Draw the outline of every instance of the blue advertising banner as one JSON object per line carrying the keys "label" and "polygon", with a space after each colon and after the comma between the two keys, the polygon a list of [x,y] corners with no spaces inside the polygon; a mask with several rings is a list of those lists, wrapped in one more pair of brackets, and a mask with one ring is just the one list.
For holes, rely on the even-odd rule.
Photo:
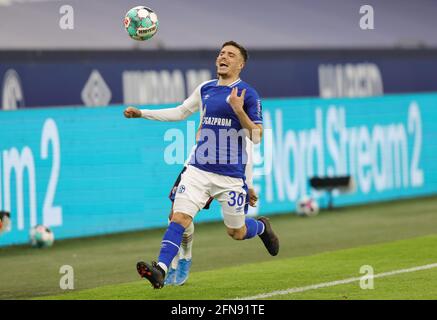
{"label": "blue advertising banner", "polygon": [[[294,202],[304,195],[313,195],[326,207],[327,195],[311,189],[309,185],[309,178],[316,176],[327,177],[352,175],[355,185],[355,192],[340,195],[334,202],[339,206],[431,194],[437,193],[437,128],[434,123],[437,116],[437,94],[428,95],[396,95],[381,97],[353,99],[332,99],[326,100],[308,99],[286,100],[269,100],[264,105],[264,127],[273,129],[270,136],[264,136],[264,143],[258,150],[262,156],[254,156],[261,160],[255,170],[255,180],[259,186],[261,195],[260,212],[269,213],[295,209]],[[266,161],[265,155],[269,155],[270,160]]]}
{"label": "blue advertising banner", "polygon": [[[193,115],[188,121],[167,123],[123,118],[124,105],[104,108],[49,108],[0,112],[0,208],[11,212],[12,230],[0,235],[0,246],[27,243],[30,226],[43,224],[52,228],[57,239],[86,236],[166,226],[170,205],[167,196],[193,144],[198,118]],[[335,198],[336,205],[349,205],[409,197],[437,194],[437,94],[415,94],[353,99],[265,99],[263,103],[264,125],[264,141],[254,149],[254,184],[259,194],[260,201],[255,213],[264,214],[294,212],[296,200],[305,195],[313,195],[324,205],[327,196],[310,189],[307,179],[313,176],[332,176],[351,174],[357,187],[354,193],[340,195]],[[220,209],[216,203],[210,211],[201,211],[196,217],[195,222],[221,220]],[[148,108],[160,108],[174,106],[170,105],[148,106]]]}
{"label": "blue advertising banner", "polygon": [[[3,110],[33,107],[61,106],[73,105],[100,106],[122,104],[156,104],[180,102],[193,92],[194,88],[202,82],[214,78],[216,74],[215,63],[217,51],[157,51],[147,52],[137,51],[19,52],[0,52],[0,96]],[[253,85],[263,98],[282,97],[320,97],[324,98],[378,96],[382,94],[437,91],[437,50],[306,50],[250,51],[250,58],[242,73],[242,78]]]}

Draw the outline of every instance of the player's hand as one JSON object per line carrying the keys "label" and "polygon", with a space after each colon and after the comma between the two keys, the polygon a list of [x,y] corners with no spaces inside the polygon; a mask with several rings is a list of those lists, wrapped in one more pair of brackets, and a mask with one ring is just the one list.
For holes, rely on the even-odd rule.
{"label": "player's hand", "polygon": [[248,189],[249,197],[249,204],[250,206],[255,207],[258,199],[258,197],[254,189],[250,188]]}
{"label": "player's hand", "polygon": [[247,89],[243,89],[240,96],[238,96],[238,88],[236,87],[234,87],[231,92],[229,99],[229,103],[236,114],[243,112],[244,112],[243,105],[244,107],[244,101],[246,90]]}
{"label": "player's hand", "polygon": [[127,118],[140,118],[142,115],[140,110],[134,107],[130,106],[124,110],[124,116]]}

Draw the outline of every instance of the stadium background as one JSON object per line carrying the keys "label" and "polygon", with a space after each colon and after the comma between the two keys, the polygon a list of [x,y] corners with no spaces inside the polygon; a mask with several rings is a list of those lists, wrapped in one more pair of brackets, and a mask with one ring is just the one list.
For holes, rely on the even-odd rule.
{"label": "stadium background", "polygon": [[[0,236],[0,247],[28,243],[28,229],[37,223],[52,227],[57,240],[163,227],[167,224],[168,192],[182,164],[167,165],[163,156],[175,137],[169,129],[178,129],[185,133],[183,160],[193,143],[198,117],[192,115],[190,123],[163,123],[123,119],[122,112],[125,105],[134,104],[149,108],[171,107],[179,104],[200,82],[215,77],[214,62],[220,44],[230,39],[240,42],[249,49],[250,59],[241,77],[256,88],[263,99],[265,127],[272,130],[269,140],[256,149],[255,186],[260,196],[260,204],[250,213],[263,215],[286,214],[295,211],[295,201],[306,194],[312,194],[326,208],[327,195],[310,189],[307,179],[315,175],[328,176],[351,174],[357,183],[356,193],[335,196],[335,206],[345,206],[437,194],[437,128],[437,39],[435,35],[437,4],[433,1],[370,1],[375,13],[375,30],[362,30],[359,26],[361,1],[270,1],[268,7],[261,1],[149,1],[145,4],[157,11],[161,29],[151,41],[140,43],[129,39],[121,23],[125,12],[139,2],[108,0],[85,1],[75,0],[67,2],[74,10],[74,29],[62,30],[59,25],[63,1],[26,1],[0,0],[0,96],[3,110],[0,114],[0,208],[12,212],[12,230]],[[198,214],[197,222],[221,221],[220,209],[216,205],[209,211]]]}

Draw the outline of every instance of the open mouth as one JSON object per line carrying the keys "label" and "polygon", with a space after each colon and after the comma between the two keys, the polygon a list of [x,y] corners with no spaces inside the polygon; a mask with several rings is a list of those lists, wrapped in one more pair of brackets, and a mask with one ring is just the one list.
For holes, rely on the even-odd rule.
{"label": "open mouth", "polygon": [[228,65],[222,62],[222,63],[219,64],[219,67],[228,67]]}

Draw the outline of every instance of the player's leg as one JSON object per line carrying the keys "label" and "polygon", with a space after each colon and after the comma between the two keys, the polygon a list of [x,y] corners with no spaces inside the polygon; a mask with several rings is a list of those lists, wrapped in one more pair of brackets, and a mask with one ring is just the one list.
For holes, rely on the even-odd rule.
{"label": "player's leg", "polygon": [[194,224],[195,223],[191,222],[184,232],[179,252],[174,258],[171,263],[167,276],[165,280],[165,285],[183,285],[187,281],[189,274],[192,262],[192,248],[193,242]]}
{"label": "player's leg", "polygon": [[188,279],[192,263],[192,247],[193,243],[194,225],[192,221],[191,223],[185,230],[182,241],[179,253],[178,261],[175,278],[174,284],[179,286],[184,284]]}
{"label": "player's leg", "polygon": [[[176,271],[178,266],[179,260],[179,255],[177,254],[172,261],[168,271],[166,275],[165,281],[165,285],[172,285],[175,283],[176,279]],[[172,202],[172,206],[170,214],[169,213],[168,225],[170,225],[173,214],[173,204]]]}
{"label": "player's leg", "polygon": [[238,179],[229,177],[222,177],[216,184],[218,188],[216,198],[221,204],[223,213],[224,222],[227,228],[227,234],[236,240],[244,240],[253,238],[257,235],[260,237],[268,251],[273,256],[277,255],[279,248],[279,241],[270,224],[267,218],[261,216],[257,219],[246,216],[249,202],[247,188],[242,179]]}
{"label": "player's leg", "polygon": [[169,270],[170,265],[173,259],[178,253],[185,228],[192,222],[192,217],[184,213],[175,211],[172,216],[172,219],[165,233],[161,242],[161,247],[157,263],[153,261],[151,264],[141,261],[137,263],[137,270],[141,277],[147,278],[155,289],[159,289],[163,287],[165,283],[165,277]]}
{"label": "player's leg", "polygon": [[193,170],[190,165],[182,176],[180,184],[177,191],[174,203],[174,212],[170,223],[164,235],[157,263],[148,264],[140,261],[137,265],[137,269],[141,276],[147,278],[155,288],[162,288],[164,285],[164,279],[172,260],[178,253],[182,240],[184,231],[192,222],[193,217],[196,215],[200,208],[204,207],[209,197],[207,176],[200,170]]}
{"label": "player's leg", "polygon": [[183,235],[183,237],[179,254],[179,259],[182,259],[191,260],[192,256],[193,235],[195,230],[194,225],[192,222],[186,229]]}
{"label": "player's leg", "polygon": [[[236,240],[241,240],[250,239],[258,235],[261,239],[264,245],[268,251],[270,255],[275,256],[279,253],[279,240],[277,236],[274,232],[272,228],[268,218],[264,217],[260,217],[256,219],[251,217],[244,217],[244,225],[238,229],[238,224],[233,222],[235,217],[228,215],[224,216],[225,220],[225,224],[227,228],[227,232],[229,236]],[[240,221],[240,226],[242,223]]]}
{"label": "player's leg", "polygon": [[[171,202],[171,209],[169,215],[168,222],[168,226],[171,222],[171,218],[172,220],[174,202],[176,194],[177,189],[181,180],[181,178],[182,174],[186,171],[186,167],[185,165],[179,174],[168,196]],[[172,262],[165,279],[165,285],[173,285],[176,279],[176,270],[178,265],[179,259],[179,255],[176,255]]]}
{"label": "player's leg", "polygon": [[[172,216],[172,218],[166,233],[163,238],[160,252],[158,260],[158,264],[164,271],[168,270],[174,258],[178,255],[185,230],[192,222],[193,217],[189,214],[181,212],[175,211]],[[194,216],[196,212],[194,213],[190,213]]]}
{"label": "player's leg", "polygon": [[[194,225],[192,221],[189,226],[185,229],[181,245],[179,252],[172,261],[165,280],[165,285],[183,285],[187,281],[189,274],[192,262],[192,249],[193,241]],[[168,223],[170,224],[171,219],[173,214],[173,207],[174,201],[176,194],[177,189],[181,180],[181,175],[186,171],[186,165],[179,175],[175,182],[169,195],[169,199],[172,201],[172,205]],[[210,204],[208,202],[205,208]]]}
{"label": "player's leg", "polygon": [[[190,270],[192,263],[192,249],[193,243],[194,225],[192,222],[186,229],[183,235],[183,239],[181,245],[179,253],[179,262],[177,266],[176,277],[174,284],[177,285],[183,285],[188,279]],[[214,198],[210,197],[207,202],[203,209],[208,210],[211,202]]]}
{"label": "player's leg", "polygon": [[193,241],[194,225],[192,221],[189,226],[185,229],[182,240],[178,256],[178,262],[175,275],[174,284],[179,286],[184,284],[187,281],[189,274],[192,262],[192,245]]}
{"label": "player's leg", "polygon": [[192,217],[187,214],[180,212],[173,212],[171,220],[161,242],[161,247],[158,258],[158,263],[153,261],[151,264],[141,261],[137,263],[137,270],[141,277],[148,279],[156,290],[157,289],[162,288],[165,284],[165,280],[166,276],[170,270],[170,266],[173,259],[178,254],[183,235],[186,228],[192,221]]}
{"label": "player's leg", "polygon": [[[179,285],[186,281],[188,277],[189,271],[191,264],[191,260],[192,241],[194,229],[194,225],[192,222],[186,229],[184,233],[183,238],[179,252],[172,261],[167,274],[165,281],[165,285],[172,285],[177,284]],[[168,224],[170,224],[172,218],[173,212],[174,201],[176,194],[177,189],[180,183],[182,174],[184,173],[187,167],[185,165],[184,167],[178,176],[169,194],[169,198],[172,203],[171,210],[169,216]],[[183,273],[186,274],[185,280],[178,279],[178,281],[176,284],[176,279],[179,262],[180,259],[187,259],[190,263],[188,263],[184,260],[182,261],[180,270],[183,270]]]}

